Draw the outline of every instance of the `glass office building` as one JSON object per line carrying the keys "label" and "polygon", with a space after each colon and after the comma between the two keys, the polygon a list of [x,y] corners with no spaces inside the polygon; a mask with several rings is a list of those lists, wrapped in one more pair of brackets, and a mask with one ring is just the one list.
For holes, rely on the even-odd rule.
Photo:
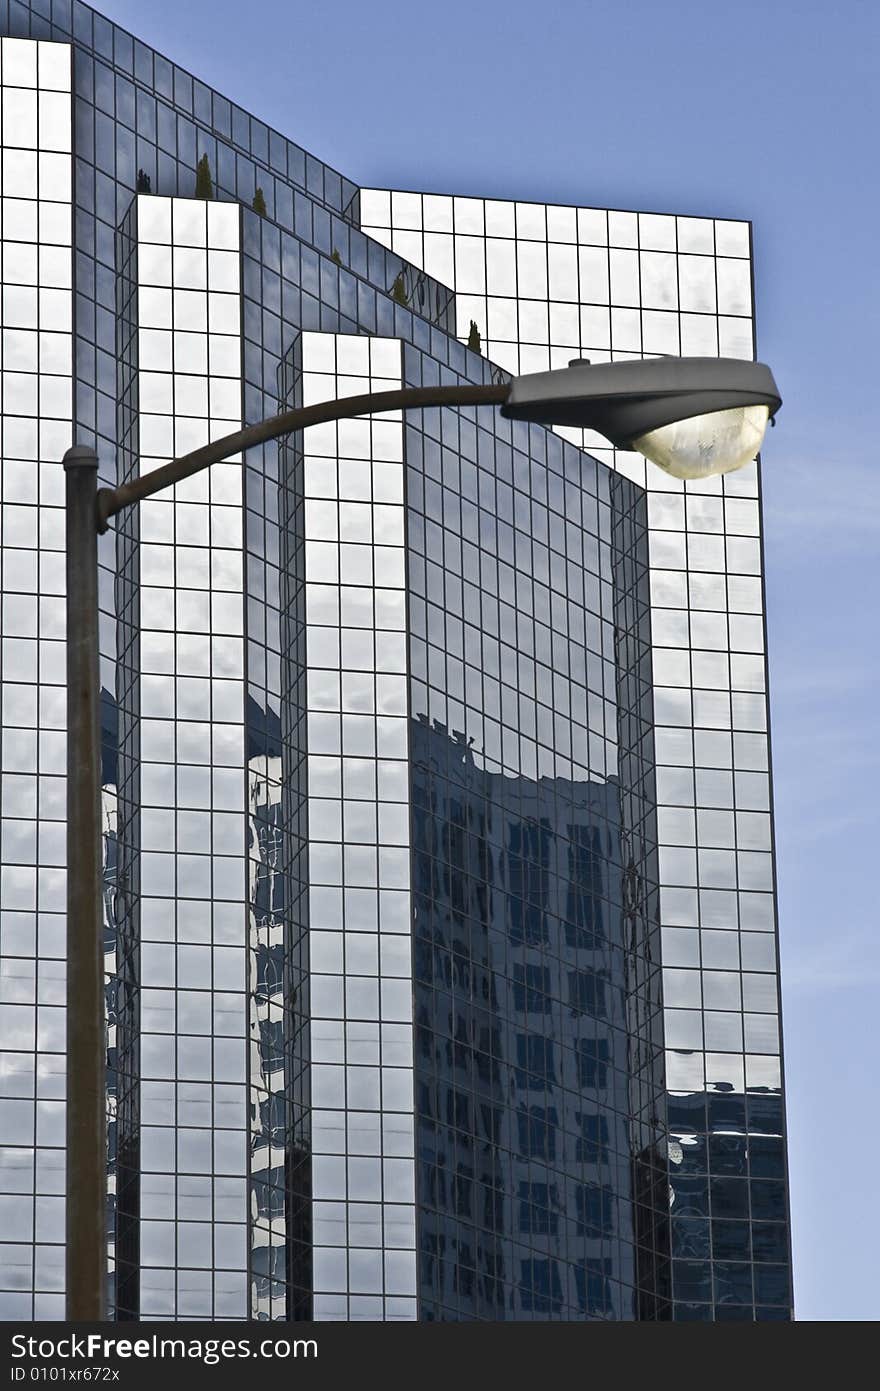
{"label": "glass office building", "polygon": [[[407,412],[324,425],[228,461],[125,514],[100,542],[108,1093],[108,1262],[114,1319],[594,1320],[790,1319],[791,1306],[765,662],[758,468],[686,485],[584,433],[512,424],[484,407]],[[2,184],[2,827],[0,848],[0,1314],[9,1320],[64,1316],[65,711],[63,453],[72,440],[96,446],[109,485],[286,406],[393,386],[496,381],[501,373],[654,354],[753,356],[750,229],[745,223],[361,189],[84,5],[66,0],[0,0]],[[196,198],[196,164],[206,155],[214,196]]]}

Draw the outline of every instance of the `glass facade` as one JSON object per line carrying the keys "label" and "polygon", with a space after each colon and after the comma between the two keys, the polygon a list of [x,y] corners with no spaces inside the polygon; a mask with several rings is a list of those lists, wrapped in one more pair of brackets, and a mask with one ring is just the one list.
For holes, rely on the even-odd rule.
{"label": "glass facade", "polygon": [[[316,428],[226,462],[125,514],[100,543],[111,1306],[115,1319],[773,1319],[791,1317],[768,756],[758,468],[687,486],[589,436],[507,423],[490,407],[377,416]],[[395,386],[497,380],[499,372],[654,353],[752,355],[750,235],[746,224],[362,190],[88,8],[68,0],[2,0],[2,689],[0,866],[0,1317],[63,1316],[65,770],[63,453],[72,440],[98,447],[102,481],[113,484],[284,406]],[[195,199],[197,162],[207,155],[215,198]]]}
{"label": "glass facade", "polygon": [[64,1141],[65,770],[64,483],[57,461],[70,441],[72,396],[71,161],[71,64],[69,47],[3,38],[0,47],[2,98],[2,232],[3,236],[2,489],[2,736],[2,829],[0,833],[0,963],[2,1063],[0,1217],[3,1235],[2,1276],[8,1290],[7,1316],[52,1317],[63,1278]]}
{"label": "glass facade", "polygon": [[[312,427],[303,436],[303,474],[305,569],[310,1076],[313,1316],[317,1319],[413,1319],[417,1317],[413,1086],[413,1011],[410,870],[410,819],[403,430],[400,413]],[[302,338],[302,403],[395,388],[401,384],[401,343],[395,339],[307,333]]]}
{"label": "glass facade", "polygon": [[[118,1318],[200,1312],[207,1317],[240,1316],[245,1306],[249,1134],[246,1048],[251,1023],[246,991],[245,727],[241,461],[231,459],[128,512],[117,532],[117,607],[121,661],[117,919],[132,958],[117,1020],[120,1087],[118,1119]],[[240,214],[236,204],[137,196],[122,228],[120,373],[125,424],[119,470],[125,479],[241,426]]]}
{"label": "glass facade", "polygon": [[[787,1265],[784,1129],[772,835],[758,462],[723,478],[680,483],[637,454],[615,450],[592,432],[558,430],[645,489],[647,504],[666,1081],[670,1132],[670,1182],[685,1207],[671,1203],[672,1291],[677,1318],[778,1317],[791,1298]],[[362,189],[358,208],[364,229],[456,289],[457,334],[466,340],[475,324],[488,354],[512,372],[548,370],[581,356],[595,363],[668,354],[753,357],[750,224],[737,222]],[[693,1198],[691,1173],[699,1175],[699,1201]],[[760,1234],[745,1224],[760,1211]]]}
{"label": "glass facade", "polygon": [[[644,803],[639,778],[651,780],[650,726],[638,728],[639,669],[648,653],[644,499],[637,489],[542,429],[495,427],[441,413],[407,430],[412,685],[413,929],[421,1317],[428,1319],[632,1318],[656,1297],[658,1276],[647,1237],[638,1245],[634,1154],[658,1143],[660,1061],[658,944],[648,925],[657,908],[654,800]],[[430,363],[410,352],[414,378],[431,380]]]}

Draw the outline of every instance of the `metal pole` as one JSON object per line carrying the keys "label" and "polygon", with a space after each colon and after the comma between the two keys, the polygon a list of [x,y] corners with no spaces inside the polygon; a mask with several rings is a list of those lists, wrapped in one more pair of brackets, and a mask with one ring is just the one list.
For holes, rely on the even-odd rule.
{"label": "metal pole", "polygon": [[98,457],[92,449],[73,446],[64,456],[66,483],[66,585],[68,709],[67,728],[67,1078],[66,1261],[66,1320],[96,1322],[105,1320],[107,1147],[106,1134],[106,1057],[103,976],[102,871],[98,572],[96,510]]}

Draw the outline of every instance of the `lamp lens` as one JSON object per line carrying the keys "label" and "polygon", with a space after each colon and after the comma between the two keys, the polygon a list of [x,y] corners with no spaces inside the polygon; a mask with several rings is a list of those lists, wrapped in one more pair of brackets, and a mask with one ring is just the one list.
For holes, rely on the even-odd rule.
{"label": "lamp lens", "polygon": [[769,408],[764,405],[749,405],[691,417],[651,431],[633,440],[631,446],[675,478],[693,480],[734,471],[754,459],[761,445],[769,416]]}

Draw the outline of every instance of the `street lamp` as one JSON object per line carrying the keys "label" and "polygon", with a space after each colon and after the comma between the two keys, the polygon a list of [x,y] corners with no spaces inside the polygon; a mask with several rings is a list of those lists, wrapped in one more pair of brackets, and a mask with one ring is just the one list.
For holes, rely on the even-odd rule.
{"label": "street lamp", "polygon": [[770,368],[758,362],[713,358],[661,358],[594,365],[575,359],[566,370],[535,374],[514,379],[501,413],[510,417],[597,430],[619,449],[637,450],[673,476],[682,479],[697,479],[730,472],[751,461],[759,450],[768,421],[782,404]]}
{"label": "street lamp", "polygon": [[66,579],[68,719],[67,728],[67,1069],[66,1274],[68,1321],[100,1321],[105,1318],[106,1240],[106,1127],[101,876],[102,872],[97,539],[118,512],[235,454],[316,424],[380,412],[438,406],[496,405],[507,418],[599,430],[617,447],[639,450],[678,478],[698,478],[739,468],[757,454],[767,421],[782,404],[770,370],[762,364],[722,359],[664,359],[596,365],[578,360],[565,369],[519,377],[503,384],[418,387],[352,396],[290,410],[212,442],[115,489],[97,489],[98,458],[92,449],[75,445],[65,453],[67,546]]}

